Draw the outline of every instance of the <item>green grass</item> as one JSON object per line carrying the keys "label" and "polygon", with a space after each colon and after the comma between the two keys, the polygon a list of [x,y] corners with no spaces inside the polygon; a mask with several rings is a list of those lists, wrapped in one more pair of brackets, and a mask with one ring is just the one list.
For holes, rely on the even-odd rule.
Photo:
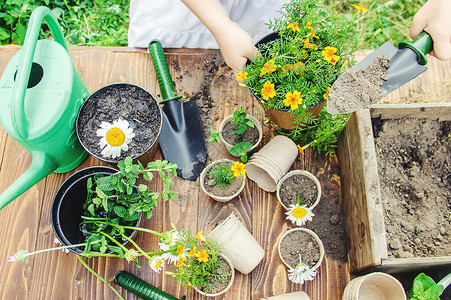
{"label": "green grass", "polygon": [[[130,0],[9,0],[0,3],[0,44],[22,44],[25,34],[29,17],[34,8],[41,5],[48,6],[56,15],[61,25],[68,44],[73,45],[114,46],[127,46],[127,36],[129,17],[128,12]],[[426,0],[413,1],[407,0],[371,0],[361,2],[369,11],[359,20],[359,28],[364,33],[363,48],[370,49],[375,49],[388,40],[396,44],[400,41],[408,39],[408,33],[413,16]],[[345,0],[321,0],[325,5],[339,14],[346,14],[350,9],[351,4],[359,4],[360,2]],[[42,35],[46,35],[44,26]]]}

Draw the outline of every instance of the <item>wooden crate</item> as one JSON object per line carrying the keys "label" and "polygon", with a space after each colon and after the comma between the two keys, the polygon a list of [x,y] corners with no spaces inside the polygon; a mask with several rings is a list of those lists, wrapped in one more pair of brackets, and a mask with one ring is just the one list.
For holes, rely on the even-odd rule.
{"label": "wooden crate", "polygon": [[384,119],[415,118],[428,118],[433,120],[446,121],[451,120],[451,103],[435,103],[433,104],[380,105],[375,105],[369,110],[361,110],[353,113],[346,127],[339,138],[338,147],[338,155],[340,163],[342,190],[350,268],[351,272],[358,273],[373,271],[381,271],[393,273],[421,270],[429,267],[451,265],[451,256],[441,257],[433,257],[389,259],[386,240],[382,201],[380,190],[375,148],[373,137],[371,118],[380,117]]}

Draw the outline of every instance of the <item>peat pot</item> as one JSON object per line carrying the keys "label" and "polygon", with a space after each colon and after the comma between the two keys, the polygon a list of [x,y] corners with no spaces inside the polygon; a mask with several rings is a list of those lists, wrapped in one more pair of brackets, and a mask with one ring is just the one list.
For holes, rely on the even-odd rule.
{"label": "peat pot", "polygon": [[321,186],[319,180],[310,172],[303,170],[293,170],[289,172],[278,182],[276,195],[279,202],[286,210],[289,210],[289,205],[297,203],[297,196],[299,195],[301,202],[301,206],[305,206],[308,208],[312,209],[319,203],[321,196]]}
{"label": "peat pot", "polygon": [[198,290],[195,286],[194,288],[198,293],[207,297],[214,297],[222,295],[226,293],[231,287],[234,281],[235,275],[235,270],[233,265],[231,261],[228,257],[221,253],[220,252],[220,257],[229,265],[231,272],[231,276],[229,281],[227,285],[223,290],[216,292],[210,293],[206,293],[202,291]]}
{"label": "peat pot", "polygon": [[296,292],[295,292],[279,295],[262,298],[259,300],[310,300],[309,296],[304,292],[302,291],[298,291]]}
{"label": "peat pot", "polygon": [[[158,141],[162,126],[162,112],[159,104],[153,95],[141,87],[132,84],[124,83],[117,83],[102,87],[89,96],[82,105],[79,111],[76,122],[76,132],[81,144],[88,153],[100,160],[114,165],[129,156],[140,161],[144,165],[153,160],[158,146]],[[99,144],[101,137],[97,136],[97,132],[102,122],[107,122],[111,124],[119,119],[127,121],[134,135],[125,150],[121,151],[120,156],[112,158],[112,156],[106,157],[102,154],[102,149]]]}
{"label": "peat pot", "polygon": [[375,272],[367,275],[355,278],[348,283],[343,294],[342,300],[370,300],[374,299],[381,300],[406,300],[406,295],[402,285],[397,279],[390,275],[379,272]]}
{"label": "peat pot", "polygon": [[[82,221],[83,207],[87,197],[87,182],[88,178],[92,177],[96,174],[109,175],[119,171],[111,167],[101,166],[96,166],[83,169],[73,174],[65,180],[59,188],[54,197],[51,209],[51,219],[53,230],[60,243],[64,246],[68,246],[83,243],[85,242],[85,237],[79,225]],[[68,248],[72,253],[80,254],[84,251],[84,247]],[[136,231],[129,230],[126,234],[131,238],[135,235]],[[141,218],[139,218],[135,225],[139,225]],[[123,242],[124,246],[128,241]]]}
{"label": "peat pot", "polygon": [[228,257],[231,261],[236,270],[237,270],[244,274],[248,274],[260,263],[264,256],[265,252],[258,242],[233,212],[224,220],[215,227],[209,234],[212,239],[217,241],[222,253]]}

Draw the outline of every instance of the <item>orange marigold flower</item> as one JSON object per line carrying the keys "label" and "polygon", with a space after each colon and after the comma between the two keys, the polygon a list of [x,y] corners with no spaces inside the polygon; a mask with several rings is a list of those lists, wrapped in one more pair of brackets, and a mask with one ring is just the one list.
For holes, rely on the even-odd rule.
{"label": "orange marigold flower", "polygon": [[295,90],[293,93],[289,92],[285,95],[285,100],[283,101],[285,105],[286,106],[290,106],[292,111],[298,108],[299,104],[301,104],[303,100],[303,99],[301,96],[300,98],[301,94],[299,91]]}
{"label": "orange marigold flower", "polygon": [[203,237],[203,231],[199,231],[196,235],[197,236],[194,238],[199,239],[202,237]]}
{"label": "orange marigold flower", "polygon": [[183,263],[186,259],[187,258],[181,257],[177,260],[177,264],[176,267],[179,268],[181,267]]}
{"label": "orange marigold flower", "polygon": [[274,87],[274,83],[273,85],[270,81],[266,81],[263,86],[263,87],[261,91],[262,96],[264,100],[269,100],[267,99],[272,98],[276,96],[276,93]]}
{"label": "orange marigold flower", "polygon": [[183,249],[181,245],[178,245],[177,250],[177,255],[180,256],[183,254]]}
{"label": "orange marigold flower", "polygon": [[337,48],[328,46],[322,51],[322,55],[323,55],[325,60],[334,65],[335,65],[339,58],[339,56],[335,55],[335,53],[337,50]]}
{"label": "orange marigold flower", "polygon": [[265,63],[260,72],[260,76],[262,76],[268,73],[271,73],[275,71],[277,67],[277,65],[275,63],[274,59],[272,59]]}
{"label": "orange marigold flower", "polygon": [[328,87],[325,94],[323,96],[326,101],[328,99],[328,95],[331,88],[332,87]]}
{"label": "orange marigold flower", "polygon": [[319,38],[316,34],[316,29],[312,28],[311,27],[311,31],[310,36],[313,38]]}
{"label": "orange marigold flower", "polygon": [[246,72],[242,72],[240,71],[238,75],[237,74],[236,79],[239,81],[243,81],[247,79],[248,73]]}
{"label": "orange marigold flower", "polygon": [[293,31],[297,31],[300,32],[299,24],[297,21],[293,23],[290,23],[287,27],[287,29],[291,28]]}
{"label": "orange marigold flower", "polygon": [[197,253],[198,255],[198,261],[201,262],[207,262],[208,260],[208,256],[209,256],[207,252],[206,252],[207,250],[206,249],[201,252],[198,251]]}
{"label": "orange marigold flower", "polygon": [[300,154],[304,155],[304,149],[299,145],[297,145],[298,151],[299,149]]}
{"label": "orange marigold flower", "polygon": [[237,177],[241,176],[244,177],[245,175],[246,170],[245,169],[245,165],[242,163],[238,161],[237,161],[231,166],[231,170],[234,172],[234,176]]}
{"label": "orange marigold flower", "polygon": [[189,257],[193,257],[196,253],[197,252],[197,248],[195,245],[193,248],[189,253]]}
{"label": "orange marigold flower", "polygon": [[310,43],[308,39],[304,41],[304,48],[311,49],[315,49],[313,48],[317,49],[319,47],[316,44]]}
{"label": "orange marigold flower", "polygon": [[311,25],[312,23],[311,22],[307,22],[306,24],[306,28],[308,29],[312,29]]}
{"label": "orange marigold flower", "polygon": [[352,6],[358,10],[361,10],[365,12],[368,12],[368,8],[367,10],[363,5],[364,4],[357,4],[359,5],[352,4]]}

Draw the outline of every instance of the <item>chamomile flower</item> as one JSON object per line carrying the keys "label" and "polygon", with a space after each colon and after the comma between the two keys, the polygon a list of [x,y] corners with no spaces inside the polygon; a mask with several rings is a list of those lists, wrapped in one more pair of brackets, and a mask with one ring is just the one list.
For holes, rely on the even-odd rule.
{"label": "chamomile flower", "polygon": [[288,272],[288,277],[292,282],[302,284],[306,281],[308,281],[313,280],[313,279],[316,275],[316,270],[313,270],[305,264],[300,261],[300,263],[294,269],[290,269]]}
{"label": "chamomile flower", "polygon": [[119,119],[111,123],[105,122],[105,121],[100,124],[100,128],[96,132],[97,136],[101,138],[98,144],[102,150],[101,152],[102,156],[115,158],[120,156],[121,151],[128,151],[128,145],[132,140],[135,136],[133,129],[129,127],[129,123],[127,120]]}
{"label": "chamomile flower", "polygon": [[27,261],[30,254],[29,253],[27,250],[21,250],[14,254],[13,256],[9,257],[9,262],[20,262]]}
{"label": "chamomile flower", "polygon": [[291,204],[289,209],[285,214],[287,215],[286,219],[292,221],[292,223],[296,223],[296,226],[303,226],[307,221],[311,221],[314,215],[311,209],[306,207],[307,206],[301,206],[297,204]]}
{"label": "chamomile flower", "polygon": [[161,271],[164,265],[164,261],[161,256],[156,256],[152,258],[152,259],[149,263],[150,268],[155,272],[158,273]]}
{"label": "chamomile flower", "polygon": [[[189,255],[182,249],[182,253],[178,250],[183,246],[179,245],[174,251],[173,247],[180,241],[180,235],[178,231],[173,229],[172,234],[172,238],[169,244],[163,242],[163,239],[159,244],[160,250],[163,251],[167,251],[171,249],[172,247],[173,251],[168,252],[161,255],[161,258],[168,261],[168,263],[172,264],[176,263],[179,259],[181,257],[185,257],[185,258]],[[190,249],[186,249],[187,251]]]}

